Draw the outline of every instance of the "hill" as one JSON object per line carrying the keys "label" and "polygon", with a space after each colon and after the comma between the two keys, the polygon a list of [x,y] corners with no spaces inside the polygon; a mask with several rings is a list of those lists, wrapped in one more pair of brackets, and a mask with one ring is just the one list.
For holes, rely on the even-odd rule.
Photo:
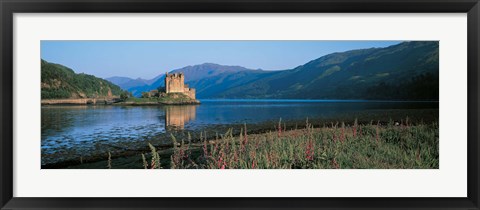
{"label": "hill", "polygon": [[[170,71],[170,73],[176,73],[183,72],[186,76],[184,81],[192,87],[197,87],[197,94],[197,95],[207,88],[207,86],[211,86],[211,84],[206,84],[204,83],[206,87],[198,88],[198,86],[201,84],[197,82],[207,79],[211,82],[216,83],[222,83],[221,79],[230,75],[240,72],[243,74],[246,72],[255,73],[253,72],[260,73],[265,71],[248,69],[240,66],[232,66],[222,65],[210,63],[201,64],[192,66],[188,66],[178,69]],[[125,77],[114,77],[106,78],[106,80],[118,85],[123,89],[133,93],[133,95],[138,97],[141,96],[141,92],[145,92],[156,89],[160,87],[164,86],[165,72],[150,80],[147,80],[139,78],[137,80]],[[216,78],[218,79],[211,79]]]}
{"label": "hill", "polygon": [[77,74],[71,69],[65,66],[58,64],[50,63],[42,59],[41,62],[41,99],[76,99],[87,98],[110,97],[119,96],[122,92],[120,87],[111,83],[111,82],[105,80],[91,75],[80,73],[82,74]]}
{"label": "hill", "polygon": [[335,53],[327,55],[290,70],[283,71],[268,77],[253,81],[247,84],[226,90],[216,96],[222,98],[292,98],[315,99],[363,99],[428,100],[438,100],[439,82],[439,47],[438,42],[405,42],[400,44],[384,48],[375,48],[349,51],[340,53]]}
{"label": "hill", "polygon": [[[170,72],[184,72],[186,81],[191,87],[196,88],[197,98],[267,98],[290,99],[367,99],[390,100],[439,100],[439,41],[410,41],[383,48],[360,49],[329,54],[292,69],[275,71],[253,70],[238,66],[226,66],[208,63],[176,69]],[[143,84],[136,86],[128,86],[124,83],[119,85],[126,90],[131,91],[138,96],[141,92],[155,89],[164,85],[164,74],[162,73],[148,83],[143,79]]]}

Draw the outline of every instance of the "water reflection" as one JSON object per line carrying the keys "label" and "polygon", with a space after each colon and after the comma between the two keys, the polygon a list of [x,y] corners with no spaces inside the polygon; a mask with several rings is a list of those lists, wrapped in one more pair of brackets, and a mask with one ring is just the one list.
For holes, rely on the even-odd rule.
{"label": "water reflection", "polygon": [[182,130],[185,128],[185,124],[189,122],[190,121],[194,121],[196,117],[196,111],[197,105],[184,105],[182,106],[168,106],[164,107],[165,109],[165,125],[167,130]]}
{"label": "water reflection", "polygon": [[[358,119],[368,121],[370,116],[374,119],[389,119],[396,116],[404,118],[407,116],[411,119],[417,118],[421,120],[428,120],[428,118],[438,118],[438,102],[351,102],[272,100],[202,100],[202,105],[162,106],[42,106],[41,115],[41,141],[42,155],[58,153],[65,153],[66,148],[81,154],[85,154],[94,152],[111,145],[117,145],[122,148],[144,141],[157,140],[169,130],[186,130],[194,132],[210,129],[214,130],[237,125],[275,122],[271,125],[273,125],[281,118],[284,122],[293,121],[305,121],[305,119],[322,119],[338,121]],[[55,158],[47,159],[42,157],[42,163],[49,162],[56,162]],[[145,146],[144,142],[139,144]]]}

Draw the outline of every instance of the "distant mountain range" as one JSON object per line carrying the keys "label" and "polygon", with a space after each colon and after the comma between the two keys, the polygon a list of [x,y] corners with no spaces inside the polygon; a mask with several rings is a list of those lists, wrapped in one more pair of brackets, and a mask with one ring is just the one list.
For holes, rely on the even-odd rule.
{"label": "distant mountain range", "polygon": [[[197,90],[197,98],[271,98],[294,99],[371,99],[394,100],[438,100],[439,94],[439,43],[435,41],[411,41],[383,48],[375,48],[354,50],[329,54],[292,69],[273,71],[269,71],[248,69],[240,66],[227,66],[210,63],[206,63],[174,70],[170,73],[181,72],[185,73],[185,82]],[[144,91],[148,91],[164,86],[164,72],[150,80],[116,77],[107,78],[105,79],[138,96]]]}
{"label": "distant mountain range", "polygon": [[[249,69],[239,66],[228,66],[210,63],[205,63],[199,65],[191,66],[187,66],[183,68],[170,71],[170,73],[177,73],[181,72],[185,74],[185,82],[190,85],[196,86],[196,82],[206,79],[222,75],[226,75],[235,74],[241,72],[247,72],[251,71],[262,72],[259,70],[253,70]],[[165,72],[152,79],[148,80],[139,78],[135,79],[130,78],[126,77],[114,77],[106,78],[106,80],[118,85],[123,89],[133,93],[136,96],[140,96],[142,92],[149,91],[165,85],[164,82],[165,76]],[[204,88],[197,89],[197,95],[201,92]]]}

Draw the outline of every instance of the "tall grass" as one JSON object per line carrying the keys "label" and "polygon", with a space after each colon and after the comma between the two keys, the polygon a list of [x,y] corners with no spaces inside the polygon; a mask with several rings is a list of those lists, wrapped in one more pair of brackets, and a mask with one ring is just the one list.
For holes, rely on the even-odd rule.
{"label": "tall grass", "polygon": [[190,138],[188,144],[182,140],[180,144],[172,134],[173,147],[170,168],[179,169],[197,168],[202,169],[331,169],[416,168],[439,168],[439,152],[438,123],[409,125],[408,118],[400,123],[391,121],[383,125],[379,122],[361,125],[355,120],[352,126],[344,123],[337,123],[326,126],[315,128],[307,120],[305,128],[286,130],[280,120],[276,129],[264,134],[248,134],[246,124],[241,129],[240,135],[234,136],[231,129],[213,140],[202,137],[201,155],[192,156]]}

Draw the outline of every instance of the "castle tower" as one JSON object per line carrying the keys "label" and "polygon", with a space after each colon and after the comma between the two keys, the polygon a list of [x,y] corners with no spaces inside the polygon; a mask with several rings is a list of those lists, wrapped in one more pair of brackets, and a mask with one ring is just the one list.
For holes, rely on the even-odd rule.
{"label": "castle tower", "polygon": [[178,73],[170,74],[166,73],[165,81],[165,85],[166,93],[184,93],[185,88],[184,85],[184,77],[183,73]]}

